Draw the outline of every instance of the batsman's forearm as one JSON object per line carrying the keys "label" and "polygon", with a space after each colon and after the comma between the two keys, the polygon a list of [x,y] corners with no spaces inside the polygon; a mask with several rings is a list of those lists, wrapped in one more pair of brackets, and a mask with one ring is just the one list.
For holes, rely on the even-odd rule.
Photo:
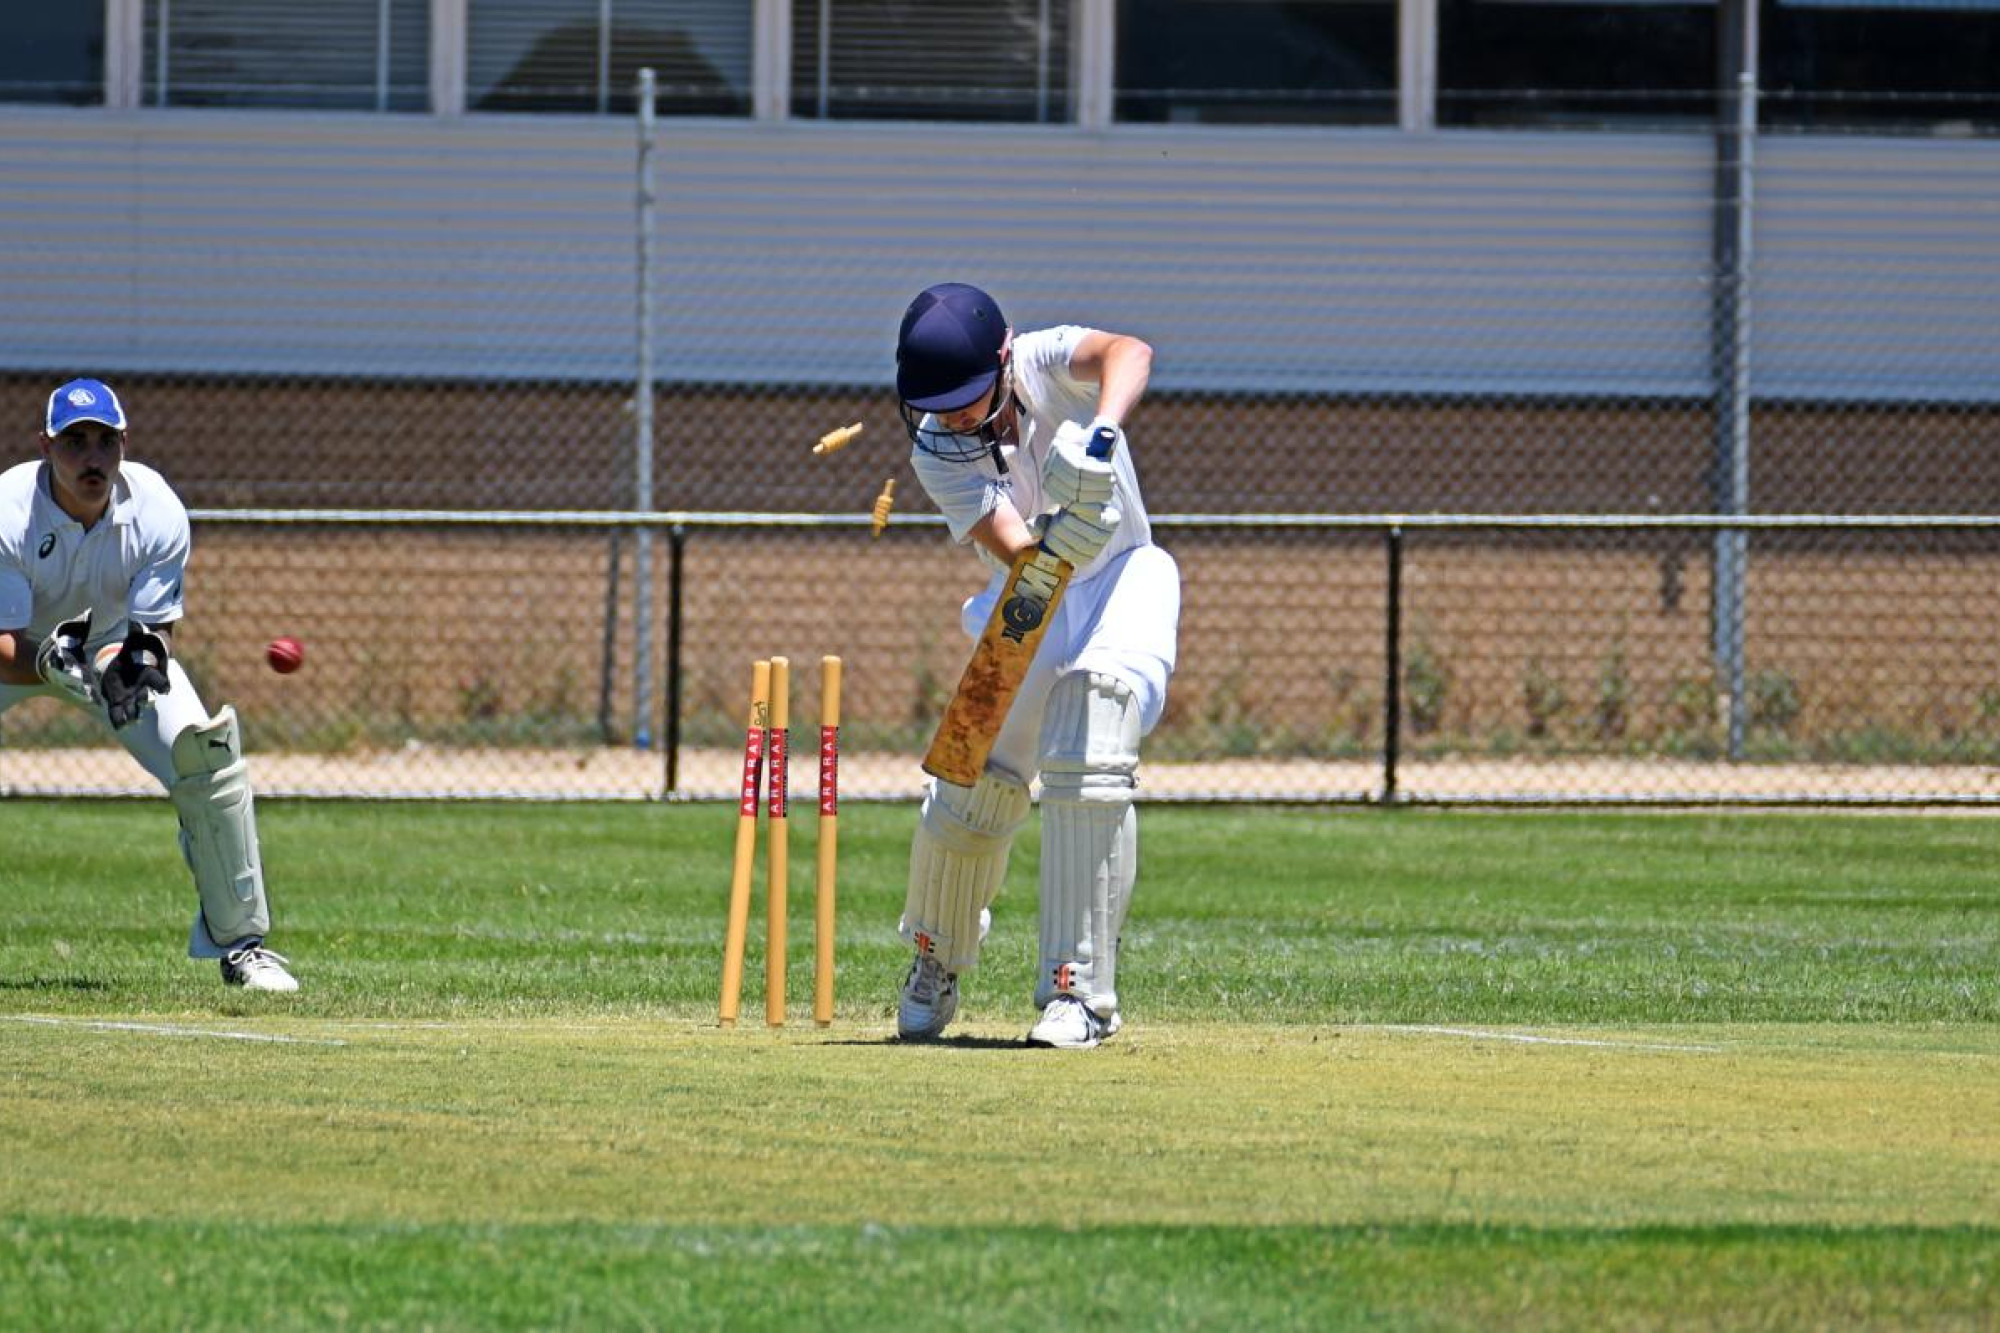
{"label": "batsman's forearm", "polygon": [[1137,338],[1122,336],[1113,341],[1104,353],[1097,416],[1122,425],[1126,417],[1142,397],[1149,383],[1152,348]]}
{"label": "batsman's forearm", "polygon": [[970,538],[1005,565],[1011,567],[1028,551],[1037,545],[1036,539],[1026,523],[1010,504],[1003,501],[976,524],[969,533]]}

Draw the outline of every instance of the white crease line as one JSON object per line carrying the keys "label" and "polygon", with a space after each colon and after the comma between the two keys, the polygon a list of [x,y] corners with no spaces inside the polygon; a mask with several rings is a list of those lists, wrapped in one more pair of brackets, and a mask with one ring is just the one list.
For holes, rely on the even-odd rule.
{"label": "white crease line", "polygon": [[629,1021],[613,1020],[598,1022],[540,1022],[532,1020],[483,1020],[453,1021],[329,1020],[327,1026],[365,1031],[412,1032],[436,1032],[466,1034],[497,1031],[566,1034],[621,1034],[630,1032],[635,1025],[646,1024],[662,1030],[677,1028],[715,1029],[714,1020],[684,1020],[635,1018]]}
{"label": "white crease line", "polygon": [[40,1016],[8,1015],[3,1017],[11,1021],[58,1027],[79,1027],[93,1030],[135,1032],[180,1037],[200,1037],[281,1044],[297,1044],[344,1046],[349,1043],[340,1039],[325,1039],[223,1030],[204,1029],[171,1025],[97,1020],[77,1020]]}
{"label": "white crease line", "polygon": [[1439,1026],[1383,1024],[1364,1026],[1361,1030],[1392,1031],[1463,1037],[1476,1040],[1507,1041],[1530,1044],[1697,1053],[1719,1053],[1724,1049],[1718,1046],[1636,1042],[1579,1038],[1566,1038]]}

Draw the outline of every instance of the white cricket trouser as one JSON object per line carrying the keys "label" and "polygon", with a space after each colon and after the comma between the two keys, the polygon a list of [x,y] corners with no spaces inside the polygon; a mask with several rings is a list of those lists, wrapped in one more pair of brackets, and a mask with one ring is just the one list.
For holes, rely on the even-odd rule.
{"label": "white cricket trouser", "polygon": [[0,684],[0,715],[26,698],[52,696],[92,715],[104,733],[119,742],[165,791],[176,780],[170,752],[173,740],[185,727],[208,722],[209,714],[177,659],[170,658],[166,667],[171,686],[167,693],[157,695],[140,717],[122,730],[113,730],[103,706],[89,707],[51,686]]}
{"label": "white cricket trouser", "polygon": [[[1180,600],[1178,565],[1164,549],[1149,545],[1130,549],[1089,581],[1069,585],[996,740],[988,765],[1027,785],[1038,773],[1040,732],[1049,693],[1058,677],[1076,669],[1115,675],[1132,690],[1140,711],[1142,734],[1151,731],[1163,712],[1169,679],[1175,666]],[[1003,581],[997,576],[984,591],[965,602],[961,627],[975,643],[984,628]]]}

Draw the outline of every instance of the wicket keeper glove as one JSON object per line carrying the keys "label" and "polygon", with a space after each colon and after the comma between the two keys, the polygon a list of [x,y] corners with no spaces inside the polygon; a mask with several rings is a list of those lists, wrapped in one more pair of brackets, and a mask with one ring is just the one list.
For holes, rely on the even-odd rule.
{"label": "wicket keeper glove", "polygon": [[95,707],[100,703],[95,674],[84,659],[83,648],[88,638],[92,611],[86,610],[81,616],[59,624],[41,644],[36,654],[36,669],[42,681],[58,689],[71,699],[87,707]]}
{"label": "wicket keeper glove", "polygon": [[1122,518],[1121,512],[1114,505],[1098,506],[1069,506],[1038,519],[1034,531],[1042,546],[1075,568],[1082,568],[1099,555],[1115,533]]}
{"label": "wicket keeper glove", "polygon": [[[1115,473],[1109,460],[1089,456],[1087,450],[1099,425],[1118,431],[1110,422],[1096,422],[1089,426],[1065,421],[1056,431],[1043,473],[1044,492],[1049,500],[1060,505],[1104,505],[1112,500]],[[1114,449],[1123,446],[1123,436],[1119,431]]]}
{"label": "wicket keeper glove", "polygon": [[154,696],[169,692],[171,685],[165,670],[169,651],[161,635],[134,622],[123,644],[103,666],[98,684],[112,728],[121,729],[137,719]]}

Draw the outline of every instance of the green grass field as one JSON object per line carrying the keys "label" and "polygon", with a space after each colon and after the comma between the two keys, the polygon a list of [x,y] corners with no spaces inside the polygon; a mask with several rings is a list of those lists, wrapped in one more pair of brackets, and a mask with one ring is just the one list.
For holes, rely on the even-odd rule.
{"label": "green grass field", "polygon": [[192,901],[164,802],[52,804],[1,802],[0,927],[0,1328],[1330,1328],[1992,1328],[2000,1314],[2000,821],[1971,818],[1150,808],[1120,977],[1128,1027],[1096,1053],[1028,1051],[1036,842],[1024,835],[954,1041],[919,1048],[893,1042],[893,1000],[907,957],[894,934],[913,808],[851,805],[842,816],[840,1000],[832,1029],[810,1023],[812,819],[794,820],[791,1026],[765,1030],[756,929],[739,1030],[713,1021],[734,807],[268,804],[260,813],[279,930],[305,988],[297,997],[245,996],[181,956]]}

